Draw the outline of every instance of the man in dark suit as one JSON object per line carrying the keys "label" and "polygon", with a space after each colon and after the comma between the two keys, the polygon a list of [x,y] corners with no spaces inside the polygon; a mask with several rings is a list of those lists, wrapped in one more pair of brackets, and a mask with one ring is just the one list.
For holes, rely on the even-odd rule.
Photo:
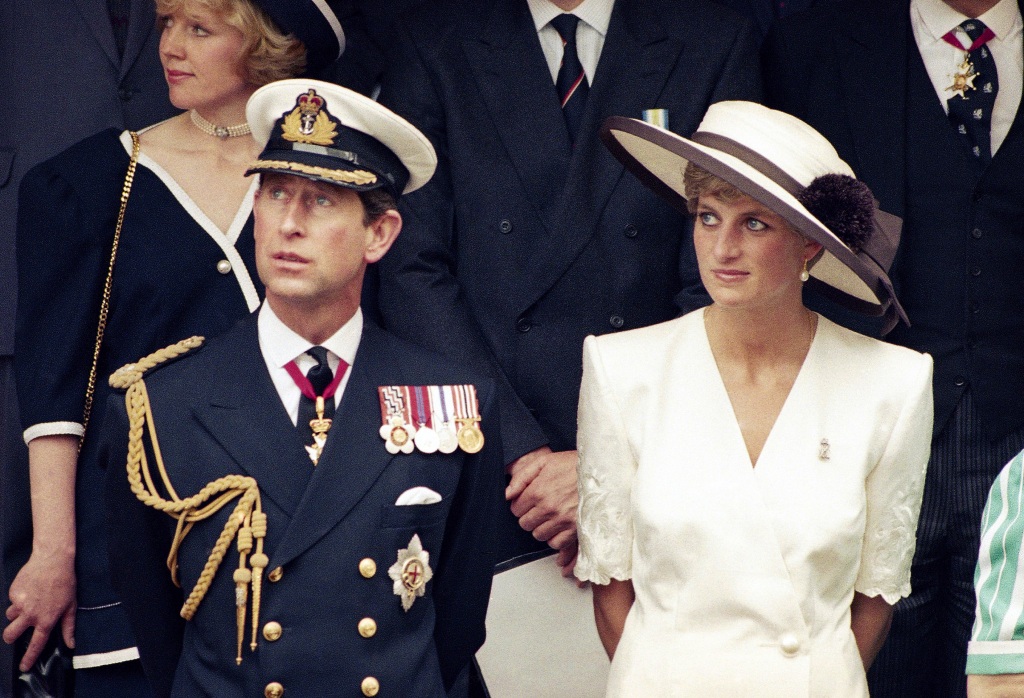
{"label": "man in dark suit", "polygon": [[902,240],[891,275],[912,326],[894,330],[888,339],[934,356],[935,425],[912,577],[912,595],[897,606],[890,638],[869,674],[873,696],[964,696],[964,660],[974,612],[973,577],[978,550],[980,518],[988,489],[1004,464],[1024,446],[1024,295],[1020,283],[1024,265],[1024,117],[1019,110],[1022,76],[1021,10],[1016,0],[859,0],[810,11],[779,24],[766,49],[766,81],[770,104],[801,117],[827,136],[879,200],[883,209],[905,219]]}
{"label": "man in dark suit", "polygon": [[[157,53],[158,35],[153,0],[7,0],[0,4],[0,94],[6,95],[0,102],[0,465],[0,599],[7,601],[7,588],[32,551],[27,452],[22,436],[12,370],[16,297],[15,234],[18,187],[24,174],[32,167],[87,136],[109,127],[137,129],[173,115]],[[10,647],[0,642],[0,698],[9,697],[12,685]]]}
{"label": "man in dark suit", "polygon": [[[394,200],[428,180],[436,163],[430,143],[411,126],[365,97],[325,82],[305,80],[268,85],[252,96],[246,113],[256,138],[270,141],[250,172],[262,173],[254,208],[257,266],[267,294],[261,310],[186,358],[142,377],[148,367],[193,345],[182,345],[125,368],[111,379],[128,388],[129,414],[120,398],[111,399],[104,439],[109,464],[108,501],[113,574],[137,635],[142,663],[158,695],[350,695],[445,696],[481,644],[493,563],[496,510],[502,506],[500,443],[494,386],[455,363],[399,340],[365,321],[358,306],[365,267],[385,254],[403,225]],[[235,533],[241,560],[236,570],[217,569],[217,538],[232,544],[228,556],[234,568]],[[153,409],[157,436],[134,431],[146,419],[143,402]],[[177,544],[175,576],[188,594],[175,587],[165,563],[173,541]],[[191,531],[177,531],[172,514],[194,513]],[[221,488],[206,498],[190,497],[216,481]],[[210,504],[224,491],[241,496],[219,506]],[[155,454],[140,462],[145,446]]]}
{"label": "man in dark suit", "polygon": [[646,326],[706,302],[700,288],[684,218],[624,171],[598,140],[598,129],[609,115],[644,115],[689,136],[712,101],[759,98],[760,85],[753,28],[727,10],[705,0],[447,0],[411,14],[400,30],[397,56],[383,82],[381,101],[420,127],[438,150],[440,169],[430,185],[404,201],[405,232],[380,267],[380,308],[389,330],[451,356],[494,377],[501,397],[503,456],[511,471],[502,555],[505,559],[537,548],[536,538],[560,550],[559,561],[568,573],[575,555],[575,431],[583,339],[588,335]]}

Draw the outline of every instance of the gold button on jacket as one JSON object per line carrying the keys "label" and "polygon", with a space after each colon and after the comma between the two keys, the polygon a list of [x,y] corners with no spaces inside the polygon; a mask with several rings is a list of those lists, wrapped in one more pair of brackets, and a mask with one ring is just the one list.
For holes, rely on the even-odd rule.
{"label": "gold button on jacket", "polygon": [[359,564],[359,569],[360,573],[363,577],[368,579],[373,577],[376,573],[377,566],[374,560],[370,558],[363,558]]}
{"label": "gold button on jacket", "polygon": [[283,567],[276,567],[268,573],[267,577],[270,582],[275,583],[279,581],[283,576]]}
{"label": "gold button on jacket", "polygon": [[272,642],[278,640],[282,634],[282,627],[277,621],[272,621],[265,624],[263,628],[263,637],[267,640]]}
{"label": "gold button on jacket", "polygon": [[374,636],[377,630],[377,625],[373,618],[363,618],[358,624],[358,632],[362,637],[367,638]]}
{"label": "gold button on jacket", "polygon": [[281,698],[284,693],[284,689],[283,685],[277,682],[272,682],[267,684],[264,691],[265,698]]}
{"label": "gold button on jacket", "polygon": [[361,689],[364,696],[372,697],[377,695],[380,687],[379,682],[375,677],[366,677],[361,684]]}

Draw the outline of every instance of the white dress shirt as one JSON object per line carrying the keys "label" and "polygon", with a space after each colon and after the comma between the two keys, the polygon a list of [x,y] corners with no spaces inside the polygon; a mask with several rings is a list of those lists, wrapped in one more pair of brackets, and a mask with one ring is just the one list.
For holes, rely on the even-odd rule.
{"label": "white dress shirt", "polygon": [[[992,155],[996,153],[1009,131],[1021,100],[1024,77],[1024,43],[1022,39],[1022,20],[1017,0],[1001,0],[993,8],[978,17],[996,36],[987,43],[996,64],[999,85],[992,117],[991,133]],[[944,109],[948,112],[947,100],[953,95],[947,88],[953,83],[953,75],[964,58],[964,51],[953,46],[941,38],[948,32],[954,30],[962,46],[969,46],[971,41],[957,26],[970,18],[958,12],[941,0],[911,0],[911,22],[915,40],[934,88]]]}
{"label": "white dress shirt", "polygon": [[[293,359],[304,376],[316,363],[313,357],[305,353],[315,345],[303,338],[283,323],[273,311],[268,303],[264,302],[258,315],[258,334],[259,346],[271,378],[293,424],[297,423],[301,391],[284,367]],[[361,337],[363,325],[362,310],[357,309],[356,314],[333,335],[320,345],[328,350],[328,362],[334,374],[343,358],[349,367],[341,380],[334,396],[335,406],[338,406],[350,376]]]}
{"label": "white dress shirt", "polygon": [[[614,0],[585,0],[570,13],[581,19],[577,27],[577,54],[587,78],[588,84],[593,84],[594,78],[608,28]],[[548,0],[527,0],[528,4],[552,78],[552,83],[556,82],[564,50],[560,35],[549,22],[564,11]]]}

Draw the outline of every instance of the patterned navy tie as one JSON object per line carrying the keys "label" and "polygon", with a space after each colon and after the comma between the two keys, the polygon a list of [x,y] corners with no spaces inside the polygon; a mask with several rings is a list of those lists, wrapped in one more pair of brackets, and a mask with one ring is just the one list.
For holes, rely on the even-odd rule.
{"label": "patterned navy tie", "polygon": [[943,40],[966,52],[964,58],[953,78],[953,84],[948,89],[955,93],[947,102],[950,122],[960,135],[967,139],[972,152],[983,164],[989,164],[992,155],[991,140],[991,122],[998,86],[998,77],[995,62],[986,43],[996,35],[978,19],[969,19],[959,25],[971,40],[971,46],[964,46],[952,31],[943,36]]}
{"label": "patterned navy tie", "polygon": [[[306,377],[310,382],[316,395],[322,395],[334,377],[328,362],[327,351],[323,346],[314,346],[306,352],[318,362],[306,372]],[[305,441],[312,441],[312,431],[309,422],[317,418],[314,400],[302,395],[300,398],[298,416],[296,426]],[[335,410],[333,397],[325,400],[324,409],[324,418],[331,418]]]}
{"label": "patterned navy tie", "polygon": [[588,82],[577,52],[576,32],[579,18],[571,14],[562,14],[552,19],[550,23],[560,35],[564,49],[562,61],[556,78],[556,87],[571,141],[575,143],[582,121],[589,89]]}

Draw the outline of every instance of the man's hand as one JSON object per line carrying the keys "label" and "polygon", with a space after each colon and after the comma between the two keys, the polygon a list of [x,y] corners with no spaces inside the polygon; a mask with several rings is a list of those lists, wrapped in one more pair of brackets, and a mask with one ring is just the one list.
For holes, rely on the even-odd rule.
{"label": "man's hand", "polygon": [[512,479],[506,490],[506,499],[511,502],[511,511],[517,517],[522,528],[531,532],[536,539],[547,542],[549,546],[559,551],[557,560],[565,576],[571,575],[577,551],[576,518],[578,501],[577,484],[577,451],[553,452],[546,446],[521,456],[508,467]]}
{"label": "man's hand", "polygon": [[11,603],[5,614],[10,623],[3,631],[3,640],[9,644],[13,643],[30,627],[35,628],[32,637],[19,665],[21,671],[28,671],[43,650],[52,629],[60,622],[65,645],[73,648],[76,607],[76,580],[74,568],[74,553],[46,553],[34,550],[29,560],[19,572],[11,585],[9,594]]}

